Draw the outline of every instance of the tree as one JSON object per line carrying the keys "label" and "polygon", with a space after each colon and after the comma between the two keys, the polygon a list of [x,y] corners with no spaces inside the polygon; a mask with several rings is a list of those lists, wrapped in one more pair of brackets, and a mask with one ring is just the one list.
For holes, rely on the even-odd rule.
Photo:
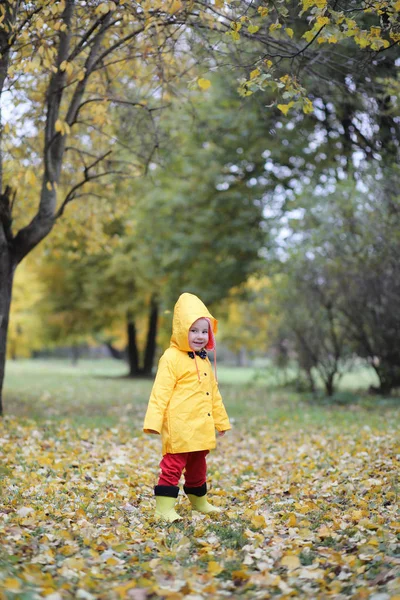
{"label": "tree", "polygon": [[[0,6],[0,92],[4,114],[4,96],[6,92],[14,110],[29,104],[29,122],[23,134],[16,126],[1,126],[0,174],[0,391],[2,387],[12,285],[15,269],[22,259],[48,235],[71,202],[88,195],[105,197],[107,190],[98,186],[99,180],[113,173],[127,174],[126,164],[123,169],[118,160],[117,145],[107,113],[109,105],[128,103],[143,115],[137,118],[138,134],[136,142],[137,158],[133,171],[137,173],[147,165],[157,144],[154,134],[154,115],[163,103],[162,86],[186,68],[184,54],[179,51],[179,64],[174,55],[178,41],[184,33],[182,24],[194,14],[198,18],[203,9],[194,2],[186,9],[178,2],[157,2],[142,5],[135,2],[80,2],[76,0],[31,3],[18,0],[7,0]],[[14,153],[18,156],[21,169],[25,169],[24,185],[14,178],[11,158]],[[36,185],[39,200],[29,198],[25,188]],[[147,143],[151,137],[152,144],[143,144],[142,131]],[[18,215],[17,188],[21,210]],[[147,156],[143,156],[143,148],[147,149]],[[143,126],[147,118],[148,128]]]}
{"label": "tree", "polygon": [[[362,185],[346,179],[330,193],[322,198],[311,192],[307,200],[303,199],[299,202],[308,209],[291,220],[294,232],[288,242],[291,250],[280,263],[287,276],[286,290],[295,289],[295,295],[286,292],[285,302],[280,301],[283,319],[289,314],[290,326],[314,358],[329,347],[329,361],[333,371],[342,356],[348,357],[350,352],[365,359],[375,370],[380,381],[379,392],[385,394],[400,386],[400,352],[399,339],[400,323],[397,307],[400,300],[399,278],[400,242],[400,206],[397,191],[389,195],[380,169],[370,167],[364,174]],[[397,168],[387,169],[387,180],[394,181]],[[307,362],[316,367],[315,361]]]}
{"label": "tree", "polygon": [[347,361],[351,355],[343,319],[338,307],[338,295],[335,287],[324,273],[324,264],[312,258],[301,247],[287,259],[286,264],[281,266],[281,273],[273,279],[270,296],[270,311],[279,317],[272,320],[271,337],[275,338],[275,343],[281,344],[285,340],[285,347],[289,346],[293,349],[300,367],[305,373],[311,390],[315,392],[316,386],[314,372],[318,373],[324,385],[326,393],[330,397],[334,392],[336,383],[342,375]]}
{"label": "tree", "polygon": [[[340,293],[339,309],[345,321],[347,336],[355,352],[367,360],[377,374],[380,384],[378,392],[382,394],[388,394],[393,390],[400,387],[400,346],[399,342],[400,322],[398,307],[400,300],[400,235],[400,201],[398,193],[398,186],[389,194],[383,181],[381,188],[373,176],[365,179],[366,187],[362,192],[355,192],[344,207],[336,204],[338,213],[341,217],[335,230],[335,239],[327,234],[326,261],[327,277],[335,281]],[[387,177],[393,182],[394,175],[392,171]]]}

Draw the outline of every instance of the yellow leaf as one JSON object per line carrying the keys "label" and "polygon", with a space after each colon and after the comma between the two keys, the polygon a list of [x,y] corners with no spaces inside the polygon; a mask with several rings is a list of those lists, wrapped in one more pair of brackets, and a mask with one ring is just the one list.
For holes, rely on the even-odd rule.
{"label": "yellow leaf", "polygon": [[63,565],[64,566],[69,568],[70,569],[81,570],[85,567],[85,562],[83,558],[78,558],[72,557],[64,560]]}
{"label": "yellow leaf", "polygon": [[215,576],[219,574],[224,570],[222,566],[215,561],[210,561],[208,564],[208,572],[213,575]]}
{"label": "yellow leaf", "polygon": [[257,68],[258,69],[254,69],[250,74],[250,79],[253,79],[260,75],[261,71]]}
{"label": "yellow leaf", "polygon": [[69,545],[65,545],[59,550],[60,554],[64,555],[65,556],[70,556],[76,552],[76,548],[73,546]]}
{"label": "yellow leaf", "polygon": [[270,24],[269,31],[272,32],[273,32],[281,28],[282,28],[282,24],[278,22],[277,22]]}
{"label": "yellow leaf", "polygon": [[171,14],[173,14],[181,10],[182,8],[182,4],[181,0],[172,0],[170,7],[168,8],[168,12]]}
{"label": "yellow leaf", "polygon": [[237,570],[239,571],[232,571],[232,579],[235,580],[245,581],[249,579],[250,577],[248,573],[246,571],[242,570]]}
{"label": "yellow leaf", "polygon": [[14,578],[6,578],[2,583],[2,587],[4,586],[3,590],[4,589],[8,591],[15,592],[20,591],[21,587],[21,585],[20,581]]}
{"label": "yellow leaf", "polygon": [[47,182],[46,187],[50,192],[53,188],[52,184],[50,183],[52,182]]}
{"label": "yellow leaf", "polygon": [[207,79],[203,78],[199,78],[197,82],[199,87],[203,90],[207,90],[211,85],[211,81]]}
{"label": "yellow leaf", "polygon": [[300,560],[297,555],[292,555],[286,554],[281,560],[281,565],[286,567],[290,570],[292,570],[300,567]]}
{"label": "yellow leaf", "polygon": [[318,27],[321,27],[329,23],[329,18],[327,17],[318,16],[316,20],[316,23]]}
{"label": "yellow leaf", "polygon": [[370,36],[373,37],[380,37],[381,33],[381,28],[379,27],[371,27],[370,30]]}
{"label": "yellow leaf", "polygon": [[265,518],[263,515],[254,515],[251,520],[251,524],[252,524],[254,528],[259,529],[264,528],[266,527],[266,523]]}
{"label": "yellow leaf", "polygon": [[308,30],[310,31],[305,32],[302,37],[308,42],[310,42],[313,38],[315,34],[316,33],[312,30]]}
{"label": "yellow leaf", "polygon": [[286,28],[285,31],[290,38],[293,38],[294,33],[293,29],[289,28]]}
{"label": "yellow leaf", "polygon": [[63,135],[70,133],[70,128],[68,124],[64,121],[62,121],[58,119],[55,124],[55,128],[56,132],[60,132]]}
{"label": "yellow leaf", "polygon": [[369,45],[369,40],[364,36],[366,35],[360,35],[354,37],[355,42],[362,48],[364,48]]}
{"label": "yellow leaf", "polygon": [[277,107],[284,115],[288,115],[287,114],[290,109],[294,104],[293,100],[292,102],[291,102],[287,104],[278,104]]}
{"label": "yellow leaf", "polygon": [[119,598],[123,599],[131,597],[132,598],[135,596],[131,595],[127,595],[127,592],[132,589],[136,587],[137,583],[133,580],[126,583],[117,586],[113,588],[113,594],[117,594]]}
{"label": "yellow leaf", "polygon": [[259,26],[255,25],[250,25],[248,28],[248,32],[251,34],[253,34],[257,32],[260,28]]}
{"label": "yellow leaf", "polygon": [[317,532],[318,536],[322,538],[329,537],[331,536],[332,532],[324,523],[323,525],[321,525]]}
{"label": "yellow leaf", "polygon": [[43,456],[39,456],[37,459],[38,464],[42,466],[50,466],[54,463],[53,462],[49,457]]}
{"label": "yellow leaf", "polygon": [[33,186],[34,185],[35,185],[37,181],[36,176],[33,170],[29,169],[26,172],[25,177],[26,183]]}
{"label": "yellow leaf", "polygon": [[294,513],[290,513],[288,521],[288,526],[291,527],[295,527],[297,523],[297,519]]}
{"label": "yellow leaf", "polygon": [[110,9],[106,2],[103,2],[96,8],[95,13],[99,15],[102,14],[106,14],[108,13]]}
{"label": "yellow leaf", "polygon": [[304,100],[303,107],[303,111],[305,114],[309,114],[313,112],[313,105],[312,101],[308,98],[305,98]]}
{"label": "yellow leaf", "polygon": [[229,31],[231,32],[226,32],[226,35],[228,35],[235,41],[241,40],[240,39],[240,34],[236,31]]}
{"label": "yellow leaf", "polygon": [[298,574],[299,578],[303,579],[316,580],[323,579],[324,575],[324,573],[323,569],[310,569],[304,568]]}
{"label": "yellow leaf", "polygon": [[353,510],[351,513],[351,517],[353,521],[357,521],[358,522],[363,516],[363,511],[359,510]]}

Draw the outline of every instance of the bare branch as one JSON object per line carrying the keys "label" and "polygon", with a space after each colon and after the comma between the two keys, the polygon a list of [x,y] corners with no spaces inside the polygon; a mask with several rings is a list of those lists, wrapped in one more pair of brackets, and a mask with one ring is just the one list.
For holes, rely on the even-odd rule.
{"label": "bare branch", "polygon": [[79,82],[76,88],[72,98],[67,112],[66,121],[71,127],[75,121],[76,117],[86,85],[88,79],[96,63],[97,55],[100,49],[102,41],[111,21],[111,13],[108,13],[105,17],[100,29],[96,35],[88,57],[85,62],[84,68],[85,72],[85,76],[82,81]]}
{"label": "bare branch", "polygon": [[[85,184],[89,182],[106,176],[115,175],[122,175],[127,176],[127,173],[120,171],[109,171],[92,175],[88,174],[85,174],[85,178],[76,184],[69,192],[65,198],[55,216],[56,221],[64,212],[67,205],[78,196],[74,193]],[[90,193],[86,195],[91,195]]]}

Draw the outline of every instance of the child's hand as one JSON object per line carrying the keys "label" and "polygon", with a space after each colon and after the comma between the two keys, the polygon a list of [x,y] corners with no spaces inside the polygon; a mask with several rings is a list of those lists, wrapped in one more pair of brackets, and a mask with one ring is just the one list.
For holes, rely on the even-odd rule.
{"label": "child's hand", "polygon": [[219,431],[218,434],[219,437],[221,437],[225,435],[226,431]]}

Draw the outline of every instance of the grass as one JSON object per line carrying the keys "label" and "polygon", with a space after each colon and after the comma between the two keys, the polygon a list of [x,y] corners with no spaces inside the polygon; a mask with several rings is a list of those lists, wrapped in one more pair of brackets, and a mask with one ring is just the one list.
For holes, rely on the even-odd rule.
{"label": "grass", "polygon": [[[76,366],[66,360],[27,360],[9,361],[7,365],[4,395],[5,415],[57,423],[63,419],[69,419],[74,426],[83,425],[89,427],[110,427],[120,424],[133,431],[140,431],[145,410],[153,381],[145,379],[133,380],[126,377],[126,364],[113,360],[102,359],[98,360],[82,360]],[[393,420],[397,422],[399,413],[396,409],[400,404],[398,399],[384,399],[368,396],[365,390],[374,381],[372,373],[365,369],[353,372],[342,380],[340,389],[331,401],[322,395],[316,399],[307,394],[300,394],[278,385],[284,381],[283,374],[268,366],[263,369],[224,367],[218,369],[220,388],[229,414],[236,425],[244,424],[254,426],[267,422],[281,425],[288,428],[321,426],[328,422],[339,427],[358,423],[367,426],[383,426]]]}

